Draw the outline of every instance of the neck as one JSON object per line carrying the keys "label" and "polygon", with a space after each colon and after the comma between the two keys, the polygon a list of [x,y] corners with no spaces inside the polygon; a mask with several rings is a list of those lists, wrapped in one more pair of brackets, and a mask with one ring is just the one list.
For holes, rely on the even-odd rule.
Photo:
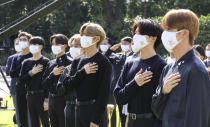
{"label": "neck", "polygon": [[174,57],[176,58],[176,62],[177,61],[188,52],[192,49],[192,46],[188,43],[190,42],[184,43],[185,42],[180,42],[180,45],[177,45],[173,50]]}
{"label": "neck", "polygon": [[42,57],[41,52],[39,52],[34,54],[33,55],[33,59],[36,60],[40,59]]}
{"label": "neck", "polygon": [[156,51],[154,50],[153,46],[147,46],[143,48],[143,50],[142,48],[140,52],[141,54],[141,59],[146,59],[151,58],[151,57],[156,55]]}
{"label": "neck", "polygon": [[56,55],[57,58],[62,56],[66,53],[64,52],[59,53],[61,54]]}
{"label": "neck", "polygon": [[29,48],[28,47],[24,49],[23,49],[22,53],[25,55],[29,53]]}
{"label": "neck", "polygon": [[87,48],[85,48],[86,59],[87,58],[89,58],[93,56],[98,52],[98,47],[97,49],[96,45],[92,45],[94,46],[91,46]]}

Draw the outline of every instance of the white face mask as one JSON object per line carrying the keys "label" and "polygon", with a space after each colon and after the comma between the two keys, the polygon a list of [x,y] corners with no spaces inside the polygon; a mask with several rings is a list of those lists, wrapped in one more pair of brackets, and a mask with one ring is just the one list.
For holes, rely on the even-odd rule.
{"label": "white face mask", "polygon": [[109,48],[108,45],[100,45],[100,48],[102,52],[106,52],[108,49]]}
{"label": "white face mask", "polygon": [[130,46],[128,45],[121,45],[121,48],[123,52],[127,52],[130,48]]}
{"label": "white face mask", "polygon": [[146,35],[135,34],[133,38],[134,45],[136,48],[136,50],[140,50],[146,46],[148,45],[146,38]]}
{"label": "white face mask", "polygon": [[92,45],[93,37],[87,36],[82,36],[80,42],[81,40],[81,46],[84,48],[90,47]]}
{"label": "white face mask", "polygon": [[15,47],[14,47],[17,52],[21,52],[22,51],[22,47],[18,44],[19,45],[15,45]]}
{"label": "white face mask", "polygon": [[40,51],[40,46],[38,45],[31,45],[30,44],[29,49],[32,54],[34,54]]}
{"label": "white face mask", "polygon": [[165,31],[163,32],[161,38],[164,46],[168,52],[172,52],[175,46],[176,47],[181,41],[180,40],[178,41],[176,37],[176,34],[180,32],[182,32],[182,30],[175,32],[171,32]]}
{"label": "white face mask", "polygon": [[22,49],[26,49],[24,48],[28,47],[28,42],[24,41],[19,41],[19,44]]}
{"label": "white face mask", "polygon": [[57,55],[62,52],[62,46],[53,45],[51,48],[51,49],[53,53],[53,54]]}
{"label": "white face mask", "polygon": [[210,57],[210,51],[208,49],[205,53],[207,57]]}
{"label": "white face mask", "polygon": [[131,47],[133,52],[135,53],[139,51],[139,49],[133,44]]}
{"label": "white face mask", "polygon": [[74,47],[70,48],[70,54],[73,58],[77,58],[81,53],[81,48],[77,48]]}

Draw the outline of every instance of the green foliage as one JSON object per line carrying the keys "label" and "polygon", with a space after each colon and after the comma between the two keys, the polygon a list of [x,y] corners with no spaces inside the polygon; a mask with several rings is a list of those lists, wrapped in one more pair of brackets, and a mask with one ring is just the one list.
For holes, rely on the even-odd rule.
{"label": "green foliage", "polygon": [[208,16],[203,16],[203,14],[200,18],[200,30],[198,36],[195,41],[195,44],[199,44],[203,46],[204,47],[208,44],[210,43],[210,14],[206,15]]}
{"label": "green foliage", "polygon": [[[145,3],[142,3],[141,0],[74,0],[74,1],[66,3],[66,5],[59,9],[54,11],[31,25],[24,30],[36,35],[44,37],[46,44],[45,52],[42,53],[53,59],[53,55],[47,52],[51,52],[50,48],[49,39],[52,34],[57,33],[62,33],[70,37],[74,34],[79,33],[80,28],[82,24],[89,21],[98,23],[102,25],[106,32],[108,37],[114,42],[112,43],[117,43],[125,36],[132,36],[131,31],[132,25],[136,17],[137,18],[143,18],[144,12]],[[163,16],[169,10],[175,8],[186,8],[190,9],[196,13],[200,18],[200,32],[195,42],[197,45],[198,43],[205,47],[210,41],[210,14],[208,15],[210,11],[209,4],[210,6],[210,1],[208,0],[150,0],[150,2],[146,3],[147,17],[157,21],[160,23]],[[0,13],[1,17],[0,24],[4,25],[9,23],[14,20],[24,15],[35,8],[47,1],[45,0],[34,0],[30,1],[26,0],[18,0],[10,4],[0,7]],[[158,48],[158,52],[162,55],[166,55],[167,53],[162,45]]]}

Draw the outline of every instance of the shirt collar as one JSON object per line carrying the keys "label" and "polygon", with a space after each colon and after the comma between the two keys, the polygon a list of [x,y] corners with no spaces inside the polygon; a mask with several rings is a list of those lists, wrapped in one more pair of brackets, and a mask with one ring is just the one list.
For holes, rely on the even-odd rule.
{"label": "shirt collar", "polygon": [[192,49],[189,51],[176,62],[179,66],[182,64],[183,64],[189,59],[195,56],[194,50]]}

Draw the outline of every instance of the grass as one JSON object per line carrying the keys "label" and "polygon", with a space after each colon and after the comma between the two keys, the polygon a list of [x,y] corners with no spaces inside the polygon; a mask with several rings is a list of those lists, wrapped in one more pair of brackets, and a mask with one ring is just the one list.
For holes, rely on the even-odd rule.
{"label": "grass", "polygon": [[[13,116],[15,112],[14,110],[0,110],[0,127],[16,127],[16,126],[13,122]],[[7,105],[6,104],[6,99],[8,102],[8,108],[14,108],[12,98],[8,96],[6,96],[5,98],[4,96],[3,106]]]}

